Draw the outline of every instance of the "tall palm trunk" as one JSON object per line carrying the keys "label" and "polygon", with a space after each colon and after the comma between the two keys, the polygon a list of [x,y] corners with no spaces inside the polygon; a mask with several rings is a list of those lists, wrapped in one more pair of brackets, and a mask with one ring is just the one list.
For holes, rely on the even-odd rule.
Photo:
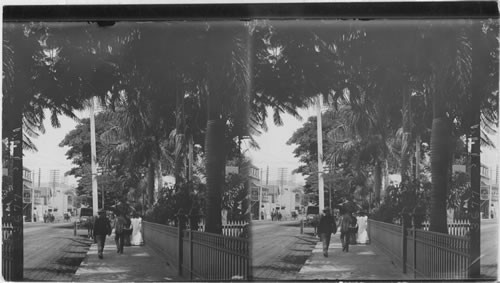
{"label": "tall palm trunk", "polygon": [[188,164],[187,179],[190,183],[192,181],[193,177],[193,169],[194,163],[193,165],[194,153],[194,142],[192,134],[190,134],[188,140]]}
{"label": "tall palm trunk", "polygon": [[377,203],[377,205],[381,203],[381,197],[382,177],[382,162],[380,161],[376,161],[375,166],[374,184],[375,188],[375,200]]}
{"label": "tall palm trunk", "polygon": [[409,153],[411,134],[410,115],[411,115],[410,111],[411,107],[410,103],[411,99],[409,96],[409,93],[405,92],[403,95],[403,131],[402,138],[401,161],[401,182],[406,183],[409,179],[409,163],[410,163],[409,159],[410,155]]}
{"label": "tall palm trunk", "polygon": [[482,70],[486,65],[481,60],[481,54],[488,54],[483,44],[481,36],[481,31],[482,25],[479,20],[475,20],[472,25],[472,73],[471,90],[474,91],[474,96],[471,107],[472,118],[470,132],[472,144],[470,157],[471,165],[471,191],[472,191],[469,209],[470,233],[470,253],[469,257],[471,262],[469,269],[469,277],[478,279],[481,275],[481,232],[480,209],[480,185],[481,179],[480,172],[481,164],[480,151],[481,129],[480,125],[481,119],[480,115],[481,103],[485,96],[481,90],[481,86],[483,79],[480,75]]}
{"label": "tall palm trunk", "polygon": [[417,135],[416,139],[415,148],[415,179],[418,181],[416,182],[420,182],[420,173],[421,147],[421,139],[420,135]]}
{"label": "tall palm trunk", "polygon": [[389,161],[386,159],[385,158],[383,165],[384,166],[382,169],[382,184],[381,193],[380,195],[381,199],[384,199],[387,192],[387,188],[389,185]]}
{"label": "tall palm trunk", "polygon": [[448,169],[450,165],[450,147],[451,127],[449,119],[446,116],[446,112],[444,104],[444,95],[441,90],[434,93],[433,100],[433,117],[431,135],[431,162],[432,184],[430,219],[430,231],[444,233],[448,233],[447,224],[446,200],[448,184]]}
{"label": "tall palm trunk", "polygon": [[13,137],[14,145],[12,160],[12,169],[9,173],[12,177],[13,190],[14,196],[13,200],[10,206],[10,214],[2,216],[6,222],[12,224],[12,232],[13,246],[14,250],[12,254],[12,264],[9,271],[5,270],[2,272],[9,272],[11,277],[6,280],[18,281],[22,281],[23,277],[23,263],[24,259],[23,238],[23,158],[22,147],[23,143],[22,120],[22,112],[20,106],[18,111],[14,111],[13,124],[14,133]]}
{"label": "tall palm trunk", "polygon": [[147,203],[151,208],[154,203],[154,199],[155,179],[155,174],[156,166],[154,161],[150,160],[148,165],[147,182]]}
{"label": "tall palm trunk", "polygon": [[207,184],[206,215],[206,231],[208,232],[220,234],[222,232],[221,203],[222,187],[224,183],[225,167],[224,133],[224,124],[222,119],[211,117],[207,122],[207,129],[205,142],[206,160],[206,178]]}
{"label": "tall palm trunk", "polygon": [[161,162],[159,160],[156,164],[155,170],[156,174],[156,182],[155,187],[158,192],[163,188],[163,178]]}
{"label": "tall palm trunk", "polygon": [[185,162],[184,147],[186,141],[185,138],[185,125],[184,100],[182,93],[183,92],[177,91],[176,98],[176,118],[175,141],[175,155],[174,174],[176,185],[180,186],[184,183],[185,179],[184,171],[185,167]]}

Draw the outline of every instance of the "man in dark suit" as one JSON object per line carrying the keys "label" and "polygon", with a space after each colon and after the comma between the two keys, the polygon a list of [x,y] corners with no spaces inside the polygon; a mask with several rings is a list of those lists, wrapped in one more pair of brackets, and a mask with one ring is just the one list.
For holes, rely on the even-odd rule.
{"label": "man in dark suit", "polygon": [[318,233],[323,244],[323,253],[325,257],[328,257],[328,250],[332,233],[335,234],[337,230],[336,223],[334,218],[330,212],[330,210],[327,206],[323,211],[323,213],[320,217],[319,223],[318,226]]}
{"label": "man in dark suit", "polygon": [[98,248],[98,257],[103,260],[103,252],[105,241],[106,235],[110,236],[111,232],[111,226],[106,214],[105,210],[100,210],[99,213],[99,217],[95,220],[93,232],[93,236]]}

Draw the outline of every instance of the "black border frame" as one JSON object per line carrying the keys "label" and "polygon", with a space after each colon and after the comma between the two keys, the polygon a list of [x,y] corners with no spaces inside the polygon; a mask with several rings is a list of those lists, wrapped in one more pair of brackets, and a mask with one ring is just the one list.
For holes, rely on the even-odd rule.
{"label": "black border frame", "polygon": [[238,20],[261,19],[320,19],[324,18],[353,19],[360,19],[364,20],[385,18],[390,19],[450,19],[499,18],[499,13],[496,1],[453,1],[448,2],[362,2],[347,3],[292,3],[246,4],[187,4],[139,5],[36,5],[28,6],[12,5],[3,7],[4,22],[41,21],[106,21],[145,20],[151,21],[168,20]]}

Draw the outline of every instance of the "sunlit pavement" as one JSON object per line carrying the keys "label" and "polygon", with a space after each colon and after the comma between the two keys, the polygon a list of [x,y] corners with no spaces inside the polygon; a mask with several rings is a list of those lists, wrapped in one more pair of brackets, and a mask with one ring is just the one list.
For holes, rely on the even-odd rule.
{"label": "sunlit pavement", "polygon": [[297,221],[267,221],[263,221],[256,225],[252,221],[252,266],[253,278],[258,281],[294,280],[305,262],[309,258],[316,243],[316,238],[312,237],[313,228],[307,228],[307,233],[300,234],[300,228]]}
{"label": "sunlit pavement", "polygon": [[331,242],[329,249],[328,257],[323,257],[322,243],[318,241],[310,257],[300,271],[297,277],[298,280],[408,280],[410,277],[402,273],[400,269],[395,266],[387,256],[373,248],[373,245],[350,245],[348,253],[343,252],[340,240],[340,233],[332,235]]}
{"label": "sunlit pavement", "polygon": [[[411,279],[410,275],[406,275],[401,272],[401,268],[394,265],[389,257],[372,245],[351,245],[348,253],[343,253],[338,233],[332,236],[332,242],[329,249],[329,258],[324,258],[322,251],[322,244],[318,241],[310,257],[300,271],[297,279],[304,280],[341,280],[345,279],[356,280],[407,280]],[[498,278],[497,272],[498,250],[498,225],[497,220],[483,220],[481,223],[481,277],[492,279]]]}
{"label": "sunlit pavement", "polygon": [[482,220],[481,223],[481,274],[482,278],[498,278],[498,260],[499,256],[498,251],[498,224],[497,219],[492,219],[490,220]]}
{"label": "sunlit pavement", "polygon": [[177,276],[177,271],[175,267],[164,260],[157,253],[147,246],[138,246],[124,247],[124,254],[118,254],[114,240],[114,235],[107,237],[103,255],[104,259],[99,259],[97,253],[97,244],[92,244],[86,258],[74,276],[72,281],[89,282],[152,282],[179,281],[183,280]]}

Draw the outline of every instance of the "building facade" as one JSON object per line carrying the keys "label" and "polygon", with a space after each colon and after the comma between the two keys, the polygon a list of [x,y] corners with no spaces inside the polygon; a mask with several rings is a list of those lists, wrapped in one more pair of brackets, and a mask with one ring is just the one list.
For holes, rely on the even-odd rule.
{"label": "building facade", "polygon": [[23,217],[25,221],[29,222],[33,221],[35,217],[34,216],[34,212],[33,207],[34,209],[32,195],[33,197],[33,176],[32,171],[27,168],[23,167]]}
{"label": "building facade", "polygon": [[55,183],[51,182],[49,183],[42,183],[34,188],[35,194],[35,210],[37,221],[44,221],[43,214],[53,214],[58,219],[62,219],[65,213],[69,213],[70,215],[74,215],[76,208],[76,198],[74,188],[68,184],[57,182]]}
{"label": "building facade", "polygon": [[481,164],[481,169],[480,171],[481,175],[480,196],[481,202],[481,206],[480,210],[482,219],[497,219],[499,205],[498,198],[498,184],[497,169],[490,168],[484,164]]}

